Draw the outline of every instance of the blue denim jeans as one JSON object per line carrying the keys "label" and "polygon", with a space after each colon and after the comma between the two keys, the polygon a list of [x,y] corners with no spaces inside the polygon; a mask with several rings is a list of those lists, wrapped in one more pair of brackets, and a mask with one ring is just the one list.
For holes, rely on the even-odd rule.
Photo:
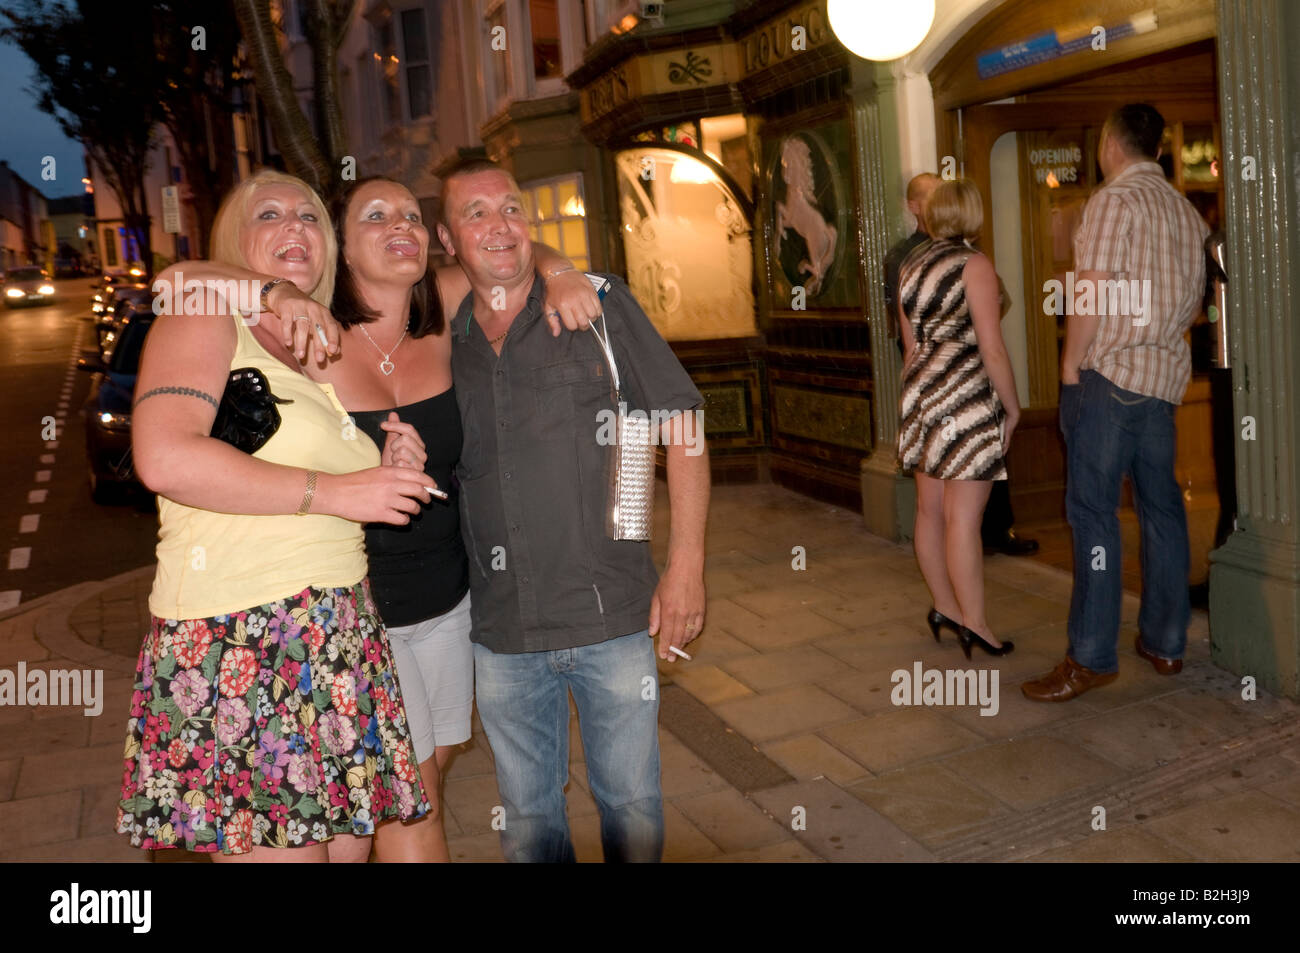
{"label": "blue denim jeans", "polygon": [[1068,626],[1070,656],[1078,663],[1097,672],[1110,673],[1118,670],[1117,644],[1122,601],[1121,540],[1118,513],[1123,475],[1130,476],[1141,535],[1143,593],[1138,623],[1144,646],[1158,656],[1175,660],[1183,657],[1190,612],[1188,577],[1190,559],[1186,512],[1174,471],[1176,448],[1173,403],[1119,388],[1096,371],[1082,371],[1079,384],[1061,388],[1060,423],[1067,447],[1066,514],[1073,533],[1074,581]]}
{"label": "blue denim jeans", "polygon": [[498,787],[506,813],[500,842],[508,862],[573,862],[575,858],[567,820],[564,787],[568,782],[569,690],[576,703],[591,793],[600,812],[602,845],[606,862],[658,862],[661,858],[664,834],[658,739],[658,680],[653,644],[646,630],[608,641],[570,649],[518,654],[499,654],[475,643],[476,693],[479,714],[495,758]]}

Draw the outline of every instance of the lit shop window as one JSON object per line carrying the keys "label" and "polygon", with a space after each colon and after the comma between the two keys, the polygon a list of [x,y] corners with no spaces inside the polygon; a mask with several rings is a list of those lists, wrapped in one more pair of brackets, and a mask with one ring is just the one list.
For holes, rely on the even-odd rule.
{"label": "lit shop window", "polygon": [[589,270],[590,261],[581,175],[531,183],[520,187],[530,220],[530,232],[532,239],[550,246],[570,259],[579,270]]}
{"label": "lit shop window", "polygon": [[677,149],[646,147],[622,151],[616,157],[622,230],[630,288],[662,335],[669,341],[749,336],[755,333],[752,275],[751,225],[742,202],[714,166]]}

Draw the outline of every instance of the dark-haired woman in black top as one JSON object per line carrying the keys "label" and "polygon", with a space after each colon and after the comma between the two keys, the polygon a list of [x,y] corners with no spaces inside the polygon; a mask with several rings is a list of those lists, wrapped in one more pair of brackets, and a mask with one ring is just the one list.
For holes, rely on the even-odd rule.
{"label": "dark-haired woman in black top", "polygon": [[[417,821],[379,824],[373,841],[379,861],[449,861],[441,817],[441,776],[454,746],[469,739],[473,690],[467,560],[459,527],[458,503],[450,475],[461,450],[461,422],[451,379],[450,342],[443,310],[453,311],[470,291],[460,267],[428,269],[429,228],[423,223],[417,200],[403,184],[381,177],[358,181],[336,202],[332,212],[340,250],[332,312],[341,327],[341,356],[322,368],[310,361],[303,368],[313,379],[330,384],[357,427],[383,448],[385,462],[424,469],[451,498],[431,501],[405,526],[366,526],[369,581],[392,645],[421,779],[434,811]],[[600,303],[586,277],[550,248],[537,245],[539,269],[547,280],[547,307],[554,330],[579,327],[600,314]],[[316,322],[320,308],[303,295],[277,287],[272,305],[278,315],[305,316],[304,325]],[[249,274],[208,262],[186,262],[185,276],[203,281],[250,278]]]}

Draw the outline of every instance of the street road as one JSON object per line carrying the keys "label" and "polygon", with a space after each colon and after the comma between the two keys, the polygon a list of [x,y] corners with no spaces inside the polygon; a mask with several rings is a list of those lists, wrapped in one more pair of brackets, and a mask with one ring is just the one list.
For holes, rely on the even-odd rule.
{"label": "street road", "polygon": [[[151,563],[156,536],[156,513],[152,497],[144,493],[135,501],[106,507],[93,503],[89,496],[82,406],[88,397],[91,374],[74,369],[83,349],[93,348],[95,336],[89,310],[90,279],[56,281],[57,295],[52,305],[0,310],[0,406],[6,426],[0,444],[0,610],[80,582],[101,579]],[[43,417],[57,418],[56,440],[43,440]]]}

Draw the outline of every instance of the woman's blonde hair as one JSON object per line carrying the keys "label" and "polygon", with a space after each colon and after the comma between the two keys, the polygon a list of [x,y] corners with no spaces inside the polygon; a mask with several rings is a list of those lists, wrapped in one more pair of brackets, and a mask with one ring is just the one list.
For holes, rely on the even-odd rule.
{"label": "woman's blonde hair", "polygon": [[930,237],[937,240],[958,237],[973,241],[978,235],[983,225],[984,212],[982,198],[977,186],[970,179],[944,180],[935,187],[926,202],[924,213],[925,228]]}
{"label": "woman's blonde hair", "polygon": [[243,268],[249,268],[241,242],[241,234],[256,192],[267,185],[286,185],[295,187],[302,191],[316,212],[324,241],[324,265],[320,281],[309,293],[312,298],[328,308],[332,299],[337,269],[338,246],[330,216],[321,198],[306,182],[296,177],[273,170],[262,170],[234,187],[227,193],[215,217],[209,245],[209,252],[211,260]]}

